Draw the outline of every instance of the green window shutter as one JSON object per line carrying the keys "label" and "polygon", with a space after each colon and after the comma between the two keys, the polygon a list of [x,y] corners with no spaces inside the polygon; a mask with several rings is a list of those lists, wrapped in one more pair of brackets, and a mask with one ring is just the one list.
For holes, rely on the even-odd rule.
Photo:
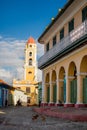
{"label": "green window shutter", "polygon": [[71,81],[70,88],[71,101],[72,104],[74,101],[74,92],[73,85],[74,87],[73,82],[74,81]]}
{"label": "green window shutter", "polygon": [[47,43],[46,47],[46,51],[49,51],[49,43]]}
{"label": "green window shutter", "polygon": [[63,27],[60,31],[60,40],[64,38],[64,29]]}
{"label": "green window shutter", "polygon": [[76,103],[77,101],[77,80],[72,80],[70,84],[70,89],[71,99],[71,103]]}
{"label": "green window shutter", "polygon": [[87,105],[87,78],[84,78],[83,81],[83,103],[86,103]]}
{"label": "green window shutter", "polygon": [[87,5],[84,9],[83,7],[82,14],[82,22],[84,22],[87,18]]}
{"label": "green window shutter", "polygon": [[74,82],[74,103],[78,102],[77,101],[77,79],[75,79]]}
{"label": "green window shutter", "polygon": [[68,26],[69,28],[69,32],[71,32],[74,28],[74,18],[69,22]]}
{"label": "green window shutter", "polygon": [[47,102],[51,101],[50,100],[50,87],[47,87]]}
{"label": "green window shutter", "polygon": [[66,79],[64,77],[64,104],[66,101]]}
{"label": "green window shutter", "polygon": [[56,91],[57,93],[56,87],[56,83],[53,87],[53,102],[56,103]]}
{"label": "green window shutter", "polygon": [[56,45],[56,35],[53,39],[53,46]]}

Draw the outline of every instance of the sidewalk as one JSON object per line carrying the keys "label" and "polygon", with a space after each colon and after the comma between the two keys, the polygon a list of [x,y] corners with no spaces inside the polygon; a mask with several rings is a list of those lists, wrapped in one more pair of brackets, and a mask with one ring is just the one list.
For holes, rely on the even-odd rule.
{"label": "sidewalk", "polygon": [[42,107],[38,108],[34,108],[32,109],[40,114],[43,114],[48,116],[62,118],[68,119],[74,121],[84,121],[82,122],[86,121],[87,123],[87,108],[78,108],[70,107],[66,108],[62,107]]}

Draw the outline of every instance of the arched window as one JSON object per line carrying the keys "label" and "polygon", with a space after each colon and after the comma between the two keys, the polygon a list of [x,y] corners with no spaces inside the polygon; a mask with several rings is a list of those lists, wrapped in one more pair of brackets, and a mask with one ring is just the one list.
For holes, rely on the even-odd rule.
{"label": "arched window", "polygon": [[29,52],[29,56],[32,56],[32,52]]}
{"label": "arched window", "polygon": [[29,93],[30,93],[30,87],[26,87],[26,92]]}
{"label": "arched window", "polygon": [[32,47],[32,45],[29,46]]}
{"label": "arched window", "polygon": [[32,59],[29,59],[29,65],[32,65]]}
{"label": "arched window", "polygon": [[30,71],[27,73],[32,74],[32,72]]}

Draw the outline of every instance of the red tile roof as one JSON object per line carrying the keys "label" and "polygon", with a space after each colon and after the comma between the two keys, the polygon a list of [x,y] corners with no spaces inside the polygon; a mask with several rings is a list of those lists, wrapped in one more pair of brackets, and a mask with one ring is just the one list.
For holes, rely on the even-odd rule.
{"label": "red tile roof", "polygon": [[27,42],[27,44],[35,44],[35,41],[33,37],[30,37]]}
{"label": "red tile roof", "polygon": [[1,79],[0,79],[0,83],[6,83]]}

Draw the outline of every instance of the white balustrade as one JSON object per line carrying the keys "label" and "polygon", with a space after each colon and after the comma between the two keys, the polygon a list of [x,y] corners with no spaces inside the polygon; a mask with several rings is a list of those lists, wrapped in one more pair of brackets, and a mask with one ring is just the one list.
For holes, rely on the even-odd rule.
{"label": "white balustrade", "polygon": [[69,34],[67,37],[65,37],[59,42],[51,49],[47,52],[40,58],[38,63],[38,67],[40,67],[44,64],[49,60],[56,56],[57,54],[67,47],[72,44],[77,40],[86,34],[87,34],[87,21],[86,21],[83,23],[71,32]]}

